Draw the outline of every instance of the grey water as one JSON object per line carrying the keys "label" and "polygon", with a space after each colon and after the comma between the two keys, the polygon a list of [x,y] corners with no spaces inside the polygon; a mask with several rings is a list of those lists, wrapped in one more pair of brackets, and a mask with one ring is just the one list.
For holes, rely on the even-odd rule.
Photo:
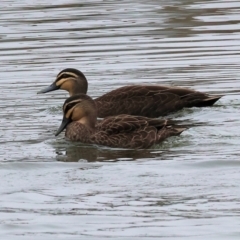
{"label": "grey water", "polygon": [[[76,239],[240,239],[240,159],[240,130],[240,96],[240,62],[240,1],[210,0],[206,1],[142,0],[103,1],[93,0],[84,1],[68,0],[44,1],[28,0],[18,1],[2,0],[0,10],[0,85],[1,89],[0,102],[0,239]],[[67,142],[62,134],[56,138],[54,135],[61,121],[62,115],[61,107],[68,94],[62,90],[37,96],[37,91],[53,82],[58,72],[67,67],[77,68],[85,74],[89,82],[88,94],[94,98],[118,87],[130,84],[157,84],[187,87],[213,94],[221,94],[226,95],[212,107],[185,109],[174,114],[169,117],[198,125],[184,132],[181,136],[170,138],[158,147],[146,150],[131,150],[117,149]]]}

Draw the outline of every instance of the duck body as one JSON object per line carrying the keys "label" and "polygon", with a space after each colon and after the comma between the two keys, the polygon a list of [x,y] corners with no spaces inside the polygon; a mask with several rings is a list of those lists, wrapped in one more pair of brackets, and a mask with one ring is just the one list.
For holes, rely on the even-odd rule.
{"label": "duck body", "polygon": [[[167,86],[153,85],[132,85],[118,88],[103,95],[94,100],[96,104],[98,117],[102,118],[124,114],[149,117],[154,118],[166,115],[180,110],[184,108],[199,107],[204,107],[211,106],[223,96],[216,95],[215,96],[185,88],[180,88]],[[61,71],[57,76],[55,81],[48,87],[43,89],[38,93],[44,93],[60,89],[68,91],[71,96],[81,93],[86,94],[88,87],[88,83],[84,74],[79,70],[71,68],[68,68]]]}
{"label": "duck body", "polygon": [[186,129],[182,127],[173,125],[170,120],[152,119],[142,117],[127,115],[119,115],[115,117],[109,117],[98,123],[95,129],[90,129],[78,122],[72,122],[67,126],[65,134],[66,138],[72,141],[79,141],[83,143],[87,143],[101,145],[116,148],[130,148],[135,149],[140,148],[144,149],[160,143],[170,136],[174,136],[178,135]]}
{"label": "duck body", "polygon": [[184,108],[199,107],[204,107],[211,106],[222,96],[211,96],[204,93],[195,91],[190,89],[182,88],[153,85],[143,86],[145,85],[133,85],[131,86],[124,86],[105,94],[98,98],[94,99],[97,106],[98,112],[98,117],[103,118],[109,116],[115,116],[121,114],[126,114],[154,118],[166,115],[180,110]]}
{"label": "duck body", "polygon": [[72,141],[79,141],[83,143],[95,144],[100,145],[117,148],[131,148],[135,149],[142,148],[148,148],[156,144],[160,143],[168,137],[173,136],[180,135],[186,128],[175,124],[172,120],[162,119],[155,119],[139,116],[126,115],[126,114],[108,117],[97,123],[97,110],[95,102],[88,96],[84,94],[77,94],[67,99],[64,104],[63,109],[63,121],[56,134],[57,135],[66,128],[65,137]]}

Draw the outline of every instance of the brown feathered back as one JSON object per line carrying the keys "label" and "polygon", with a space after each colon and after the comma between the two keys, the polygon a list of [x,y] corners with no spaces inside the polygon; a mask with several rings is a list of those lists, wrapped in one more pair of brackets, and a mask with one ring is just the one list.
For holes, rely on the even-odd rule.
{"label": "brown feathered back", "polygon": [[98,117],[104,118],[104,117],[117,115],[122,114],[126,114],[150,117],[155,117],[164,116],[168,114],[182,109],[185,107],[194,107],[210,106],[216,102],[221,96],[210,96],[204,93],[199,92],[188,89],[176,88],[172,88],[161,86],[125,86],[112,91],[96,99],[95,100],[98,110]]}

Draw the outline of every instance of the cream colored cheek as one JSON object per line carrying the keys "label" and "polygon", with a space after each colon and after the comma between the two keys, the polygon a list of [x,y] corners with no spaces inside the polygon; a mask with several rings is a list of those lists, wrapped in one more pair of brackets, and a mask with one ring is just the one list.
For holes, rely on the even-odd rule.
{"label": "cream colored cheek", "polygon": [[72,88],[72,83],[69,81],[64,81],[66,82],[62,82],[64,83],[60,85],[60,89],[66,90],[66,91],[70,92]]}
{"label": "cream colored cheek", "polygon": [[83,111],[78,109],[79,110],[75,111],[77,110],[73,111],[72,118],[73,121],[79,121],[82,117],[86,116],[85,115]]}
{"label": "cream colored cheek", "polygon": [[66,80],[67,82],[67,79],[62,79],[56,82],[57,87],[58,86],[61,86]]}
{"label": "cream colored cheek", "polygon": [[71,118],[70,117],[73,111],[73,109],[71,109],[66,113],[65,117],[67,118]]}

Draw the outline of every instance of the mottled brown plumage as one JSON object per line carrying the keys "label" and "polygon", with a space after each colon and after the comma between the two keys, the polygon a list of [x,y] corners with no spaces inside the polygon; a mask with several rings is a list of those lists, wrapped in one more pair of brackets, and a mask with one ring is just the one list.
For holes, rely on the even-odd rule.
{"label": "mottled brown plumage", "polygon": [[97,123],[96,103],[88,96],[84,94],[77,94],[67,99],[63,106],[63,118],[62,123],[57,132],[56,136],[66,128],[65,136],[70,140],[86,143],[102,145],[111,147],[126,148],[148,148],[163,141],[168,137],[181,134],[186,128],[181,126],[175,125],[173,121],[165,119],[152,119],[147,117],[126,115],[126,114],[116,116],[108,117]]}
{"label": "mottled brown plumage", "polygon": [[[103,95],[104,96],[99,97],[94,100],[98,110],[98,117],[103,118],[109,116],[113,116],[122,114],[137,115],[137,116],[154,117],[164,116],[170,113],[175,112],[184,108],[199,107],[204,107],[211,106],[223,96],[216,95],[215,96],[196,91],[190,89],[155,85],[133,85],[129,86],[124,86]],[[61,71],[58,75],[54,83],[53,83],[48,87],[40,91],[39,93],[44,93],[60,89],[68,91],[71,97],[72,96],[79,93],[87,94],[88,83],[84,74],[76,69],[69,68]]]}

